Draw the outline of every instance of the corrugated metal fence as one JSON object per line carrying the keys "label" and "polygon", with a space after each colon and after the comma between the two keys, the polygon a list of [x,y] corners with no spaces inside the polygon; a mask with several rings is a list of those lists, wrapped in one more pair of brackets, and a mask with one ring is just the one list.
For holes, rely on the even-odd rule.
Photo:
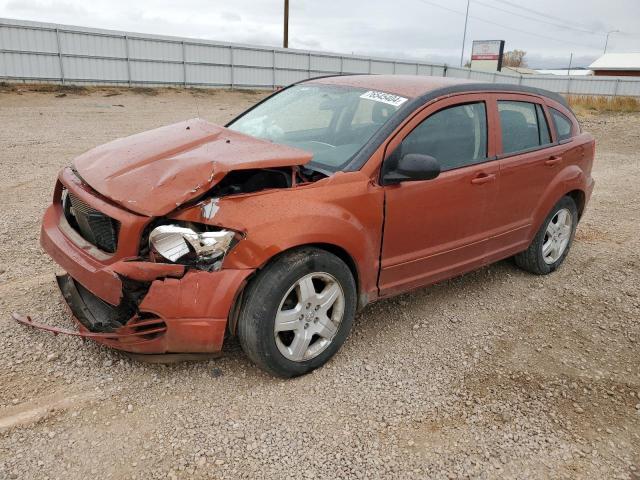
{"label": "corrugated metal fence", "polygon": [[541,75],[514,75],[499,73],[491,73],[422,62],[235,44],[204,40],[132,33],[0,18],[0,78],[13,81],[52,82],[68,84],[137,85],[176,85],[202,87],[274,88],[312,77],[324,75],[361,73],[427,75],[467,78],[486,82],[513,83],[542,88],[560,93],[619,96],[640,96],[640,79],[611,77],[588,77]]}

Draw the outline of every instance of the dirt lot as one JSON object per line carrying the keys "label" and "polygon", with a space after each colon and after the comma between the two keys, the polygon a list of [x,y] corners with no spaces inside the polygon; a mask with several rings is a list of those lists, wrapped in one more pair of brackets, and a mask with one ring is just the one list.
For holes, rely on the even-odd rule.
{"label": "dirt lot", "polygon": [[596,189],[572,251],[561,270],[545,278],[524,274],[507,261],[415,293],[369,306],[359,316],[346,346],[327,366],[305,377],[283,382],[252,367],[235,341],[226,345],[224,358],[207,362],[164,366],[141,364],[92,343],[25,329],[8,318],[16,310],[50,322],[72,326],[52,280],[56,267],[38,247],[39,221],[50,199],[56,172],[85,150],[114,138],[199,115],[220,124],[259,99],[261,94],[233,92],[197,93],[164,91],[159,93],[100,90],[87,93],[0,92],[0,471],[0,478],[436,478],[531,478],[640,479],[640,114],[594,115],[583,119],[583,126],[597,137]]}

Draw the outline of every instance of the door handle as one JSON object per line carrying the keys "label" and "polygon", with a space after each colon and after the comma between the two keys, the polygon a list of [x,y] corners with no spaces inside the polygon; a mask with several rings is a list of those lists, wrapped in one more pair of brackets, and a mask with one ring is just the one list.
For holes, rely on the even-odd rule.
{"label": "door handle", "polygon": [[493,174],[480,173],[478,176],[474,177],[471,181],[471,183],[475,185],[479,185],[487,183],[495,180],[496,176],[497,175]]}
{"label": "door handle", "polygon": [[560,162],[562,159],[562,157],[560,156],[552,156],[550,157],[543,163],[547,166],[553,166]]}

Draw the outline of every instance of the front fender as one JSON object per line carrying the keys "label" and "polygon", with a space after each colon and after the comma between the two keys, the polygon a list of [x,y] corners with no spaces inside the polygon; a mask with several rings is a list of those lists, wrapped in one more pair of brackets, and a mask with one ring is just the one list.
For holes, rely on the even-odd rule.
{"label": "front fender", "polygon": [[[381,187],[374,185],[360,171],[336,174],[315,184],[220,198],[214,215],[209,219],[209,223],[243,232],[245,236],[228,254],[224,262],[223,268],[246,269],[261,268],[276,255],[295,247],[312,244],[328,244],[344,250],[351,258],[357,269],[360,292],[367,294],[371,298],[377,296],[377,278],[383,217],[383,191]],[[181,213],[177,219],[203,222],[200,208],[196,207]]]}

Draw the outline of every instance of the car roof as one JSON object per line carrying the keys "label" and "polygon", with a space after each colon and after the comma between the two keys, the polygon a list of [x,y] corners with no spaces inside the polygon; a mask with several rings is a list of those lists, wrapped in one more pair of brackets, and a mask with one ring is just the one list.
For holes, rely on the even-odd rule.
{"label": "car roof", "polygon": [[316,83],[334,85],[341,85],[382,91],[410,98],[418,98],[431,99],[443,95],[474,91],[494,92],[499,91],[534,94],[550,98],[562,104],[570,110],[564,97],[554,92],[536,88],[518,85],[502,83],[489,83],[463,79],[437,76],[407,75],[346,75],[318,77],[300,83]]}
{"label": "car roof", "polygon": [[342,76],[329,76],[313,78],[298,83],[303,84],[308,82],[326,85],[341,85],[374,90],[378,90],[410,98],[402,104],[398,110],[373,136],[361,150],[357,152],[350,162],[343,170],[348,171],[359,170],[386,138],[413,112],[422,105],[442,97],[459,93],[472,92],[509,92],[531,94],[549,98],[554,100],[562,105],[570,112],[572,112],[565,98],[554,92],[536,88],[518,85],[480,82],[454,78],[411,75],[346,75]]}
{"label": "car roof", "polygon": [[309,82],[336,85],[342,85],[383,91],[411,98],[417,97],[437,89],[456,85],[474,83],[467,80],[437,76],[399,75],[364,75],[354,75],[332,76],[311,79]]}

